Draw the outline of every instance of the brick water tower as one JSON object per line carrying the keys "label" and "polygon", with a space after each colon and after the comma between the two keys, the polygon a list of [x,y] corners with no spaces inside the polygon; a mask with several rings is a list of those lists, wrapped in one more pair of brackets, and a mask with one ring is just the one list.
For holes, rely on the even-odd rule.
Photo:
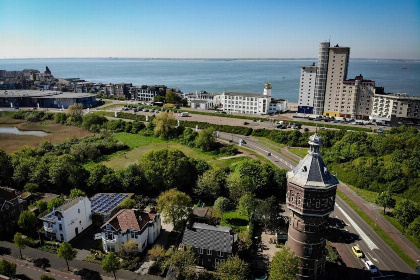
{"label": "brick water tower", "polygon": [[286,198],[287,206],[291,211],[290,221],[286,246],[299,257],[299,279],[322,279],[325,272],[326,248],[326,238],[327,221],[329,214],[333,212],[334,208],[337,184],[339,183],[335,176],[332,176],[325,165],[320,155],[321,138],[316,133],[309,138],[310,149],[304,159],[292,170],[287,173],[287,189]]}

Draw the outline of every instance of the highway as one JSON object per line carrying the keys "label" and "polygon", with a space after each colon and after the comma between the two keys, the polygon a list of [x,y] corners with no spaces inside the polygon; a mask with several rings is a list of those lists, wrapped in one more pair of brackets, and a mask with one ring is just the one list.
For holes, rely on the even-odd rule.
{"label": "highway", "polygon": [[[341,230],[347,230],[355,238],[350,242],[333,242],[343,260],[347,266],[354,269],[350,271],[350,279],[368,277],[369,273],[366,271],[364,261],[369,260],[379,268],[379,276],[392,275],[396,275],[400,272],[414,275],[414,270],[405,263],[370,227],[353,209],[338,196],[336,196],[335,210],[330,216],[344,221],[346,225]],[[258,140],[250,136],[244,136],[219,132],[219,139],[226,142],[232,141],[237,145],[240,139],[245,140],[246,144],[240,144],[244,147],[254,151],[263,156],[280,168],[289,170],[296,166],[296,162],[258,142]],[[353,253],[351,249],[353,245],[358,245],[365,255],[364,259],[358,259]],[[384,277],[379,277],[375,279],[387,279]]]}

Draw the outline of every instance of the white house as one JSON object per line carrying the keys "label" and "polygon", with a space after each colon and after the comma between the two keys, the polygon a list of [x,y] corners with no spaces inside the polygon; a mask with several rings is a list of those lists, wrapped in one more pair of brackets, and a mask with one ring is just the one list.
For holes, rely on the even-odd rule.
{"label": "white house", "polygon": [[272,98],[271,103],[270,101],[268,113],[282,113],[288,111],[287,102],[287,100],[283,99]]}
{"label": "white house", "polygon": [[68,242],[75,237],[92,224],[91,213],[91,201],[86,197],[77,197],[52,211],[52,212],[41,218],[44,226],[45,236],[53,240]]}
{"label": "white house", "polygon": [[212,109],[219,104],[216,101],[219,94],[211,93],[209,93],[205,91],[199,91],[201,92],[196,91],[196,93],[185,93],[183,94],[183,98],[187,99],[187,102],[189,106],[194,109]]}
{"label": "white house", "polygon": [[122,245],[131,240],[135,240],[138,247],[138,251],[141,252],[146,248],[148,244],[153,244],[157,237],[159,236],[161,228],[161,219],[160,214],[153,211],[148,212],[143,212],[136,209],[122,209],[117,213],[102,226],[102,239],[104,252],[114,252],[119,251]]}

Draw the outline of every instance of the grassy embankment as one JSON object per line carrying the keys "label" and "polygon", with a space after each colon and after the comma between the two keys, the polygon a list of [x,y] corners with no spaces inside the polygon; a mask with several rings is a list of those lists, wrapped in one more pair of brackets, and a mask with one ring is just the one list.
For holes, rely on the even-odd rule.
{"label": "grassy embankment", "polygon": [[7,153],[12,153],[18,150],[24,146],[36,147],[43,142],[47,141],[53,144],[61,142],[70,138],[82,138],[92,134],[91,132],[74,126],[67,126],[55,123],[54,121],[50,120],[39,122],[30,122],[19,119],[14,119],[6,117],[0,119],[0,127],[16,127],[20,130],[26,130],[43,131],[49,133],[49,135],[42,137],[27,135],[0,134],[0,149],[3,149]]}
{"label": "grassy embankment", "polygon": [[398,245],[383,229],[376,225],[375,221],[372,219],[363,211],[350,199],[343,193],[337,189],[337,195],[341,198],[360,216],[382,239],[399,257],[411,267],[414,268],[417,266],[416,262],[411,259]]}

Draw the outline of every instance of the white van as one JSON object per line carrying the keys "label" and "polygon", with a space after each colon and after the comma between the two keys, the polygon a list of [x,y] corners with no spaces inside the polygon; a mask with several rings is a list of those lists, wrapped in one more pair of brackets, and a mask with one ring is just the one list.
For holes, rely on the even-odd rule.
{"label": "white van", "polygon": [[183,112],[179,115],[182,117],[189,117],[189,113],[187,112]]}

